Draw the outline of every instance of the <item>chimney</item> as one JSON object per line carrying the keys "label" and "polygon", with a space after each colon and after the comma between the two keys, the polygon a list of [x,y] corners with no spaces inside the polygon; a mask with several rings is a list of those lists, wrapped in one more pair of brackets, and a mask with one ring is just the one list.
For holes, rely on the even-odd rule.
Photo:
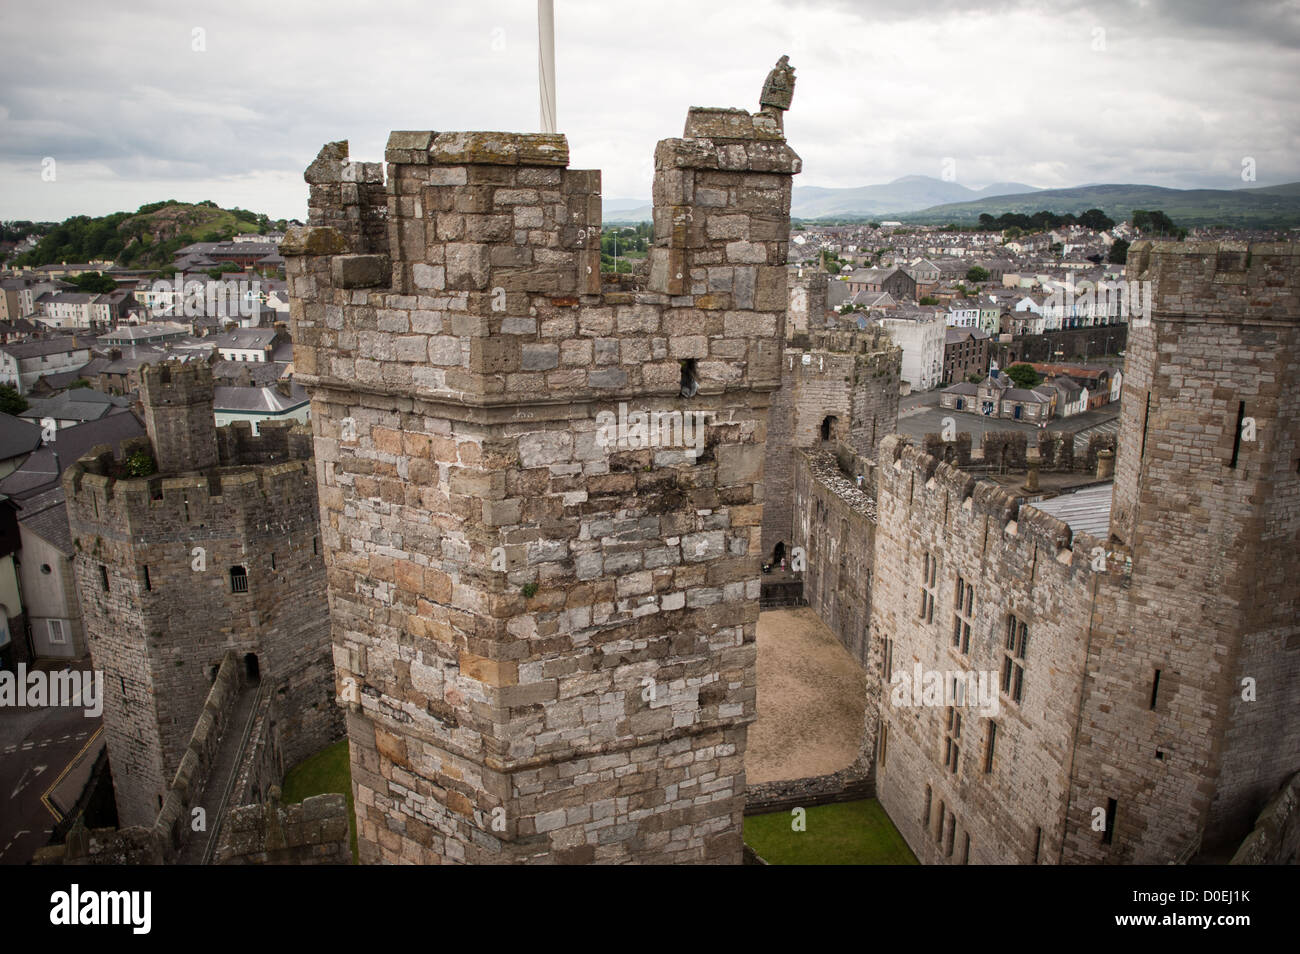
{"label": "chimney", "polygon": [[1023,488],[1026,492],[1035,493],[1039,491],[1039,477],[1040,461],[1028,461],[1028,472],[1026,482]]}
{"label": "chimney", "polygon": [[1096,477],[1100,480],[1113,478],[1114,473],[1114,461],[1115,455],[1114,451],[1108,449],[1104,449],[1098,452],[1097,459]]}

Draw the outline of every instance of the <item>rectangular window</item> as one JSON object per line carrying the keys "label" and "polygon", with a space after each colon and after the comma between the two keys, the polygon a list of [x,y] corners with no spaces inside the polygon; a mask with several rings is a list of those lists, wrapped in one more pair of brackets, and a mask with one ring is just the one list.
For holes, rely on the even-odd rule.
{"label": "rectangular window", "polygon": [[102,590],[108,592],[110,589],[109,577],[107,569],[104,565],[99,565],[99,572]]}
{"label": "rectangular window", "polygon": [[1034,846],[1033,863],[1036,864],[1039,862],[1041,848],[1042,832],[1041,826],[1036,827],[1036,832]]}
{"label": "rectangular window", "polygon": [[928,827],[931,817],[932,790],[930,784],[925,787],[925,795],[923,811],[923,826]]}
{"label": "rectangular window", "polygon": [[1022,701],[1026,650],[1027,646],[1027,624],[1010,613],[1007,618],[1007,631],[1002,672],[1002,692],[1018,704]]}
{"label": "rectangular window", "polygon": [[935,843],[941,843],[945,827],[945,818],[946,808],[942,799],[939,804],[938,818],[938,822],[935,833]]}
{"label": "rectangular window", "polygon": [[888,736],[888,724],[882,722],[881,726],[880,747],[880,754],[879,763],[881,767],[885,766],[887,754]]}
{"label": "rectangular window", "polygon": [[989,774],[993,771],[995,748],[996,744],[997,722],[989,721],[988,726],[984,770],[985,774]]}
{"label": "rectangular window", "polygon": [[964,655],[969,654],[970,638],[973,614],[974,587],[966,581],[959,575],[957,579],[955,599],[952,646]]}
{"label": "rectangular window", "polygon": [[151,591],[152,588],[151,583],[151,579],[148,565],[142,565],[142,579],[145,591]]}
{"label": "rectangular window", "polygon": [[970,857],[970,844],[971,842],[969,832],[966,832],[964,838],[964,843],[961,863],[968,866]]}
{"label": "rectangular window", "polygon": [[1103,844],[1113,844],[1113,833],[1117,812],[1117,800],[1109,797],[1106,811],[1105,826],[1101,839]]}
{"label": "rectangular window", "polygon": [[920,619],[928,623],[933,623],[935,599],[935,588],[937,576],[937,559],[927,552],[924,556],[920,613]]}
{"label": "rectangular window", "polygon": [[61,645],[66,644],[66,636],[62,620],[49,619],[48,621],[49,642],[53,645]]}
{"label": "rectangular window", "polygon": [[962,714],[958,708],[950,706],[947,710],[947,719],[945,733],[945,743],[944,766],[953,774],[957,773],[959,759],[960,741],[962,725]]}
{"label": "rectangular window", "polygon": [[1161,673],[1161,669],[1155,669],[1153,678],[1149,708],[1153,711],[1156,710]]}

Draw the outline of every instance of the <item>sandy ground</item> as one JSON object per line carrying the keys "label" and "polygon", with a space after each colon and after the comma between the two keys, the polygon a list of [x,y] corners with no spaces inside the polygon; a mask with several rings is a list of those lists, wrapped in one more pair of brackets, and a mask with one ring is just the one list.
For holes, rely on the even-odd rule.
{"label": "sandy ground", "polygon": [[750,726],[745,764],[748,783],[794,779],[831,773],[849,766],[856,758],[864,720],[866,674],[809,607],[765,611],[760,614],[757,631],[758,659],[757,721]]}

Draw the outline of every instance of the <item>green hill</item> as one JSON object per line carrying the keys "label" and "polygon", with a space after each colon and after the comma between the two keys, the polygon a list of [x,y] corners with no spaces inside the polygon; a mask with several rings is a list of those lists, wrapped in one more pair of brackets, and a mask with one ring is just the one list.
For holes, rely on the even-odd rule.
{"label": "green hill", "polygon": [[978,200],[940,205],[899,216],[900,220],[921,224],[974,223],[982,212],[996,216],[1007,212],[1029,214],[1039,210],[1079,213],[1097,207],[1117,221],[1129,221],[1134,209],[1160,209],[1182,226],[1210,226],[1219,225],[1256,228],[1285,228],[1300,226],[1300,182],[1275,186],[1226,190],[1182,190],[1151,186],[1109,184],[991,197]]}
{"label": "green hill", "polygon": [[186,203],[169,200],[142,206],[135,212],[119,212],[100,217],[74,216],[56,225],[42,237],[35,248],[15,258],[13,264],[23,266],[37,266],[56,263],[110,260],[123,267],[163,269],[170,266],[178,249],[195,242],[226,240],[239,233],[263,231],[283,224],[270,221],[267,216],[240,209],[222,209],[212,202]]}

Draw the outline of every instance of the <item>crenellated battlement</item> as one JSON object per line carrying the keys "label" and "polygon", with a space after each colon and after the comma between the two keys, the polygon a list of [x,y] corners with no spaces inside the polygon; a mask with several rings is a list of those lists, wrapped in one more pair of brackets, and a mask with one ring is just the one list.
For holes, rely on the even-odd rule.
{"label": "crenellated battlement", "polygon": [[[172,540],[179,530],[201,537],[251,523],[275,524],[315,519],[316,495],[311,428],[301,425],[276,424],[264,426],[264,434],[254,437],[247,422],[238,422],[217,430],[223,465],[199,474],[129,478],[114,476],[118,466],[110,446],[96,445],[65,471],[63,482],[71,514],[95,535],[121,537],[144,545],[155,533]],[[123,442],[123,457],[150,447],[146,437]]]}
{"label": "crenellated battlement", "polygon": [[[291,230],[282,244],[291,290],[296,370],[304,385],[408,394],[466,405],[514,405],[543,394],[557,403],[621,394],[670,395],[681,391],[685,361],[702,395],[777,387],[787,299],[785,258],[789,231],[790,180],[801,162],[784,140],[778,108],[759,111],[691,109],[683,138],[662,140],[656,149],[654,236],[644,291],[602,287],[600,269],[600,172],[568,169],[568,145],[563,135],[468,132],[396,131],[387,142],[387,180],[379,163],[350,163],[346,141],[327,144],[305,174],[312,189],[310,226]],[[380,187],[386,191],[383,215],[377,205]]]}
{"label": "crenellated battlement", "polygon": [[1156,316],[1177,320],[1188,318],[1220,318],[1248,323],[1295,322],[1300,319],[1300,247],[1293,243],[1180,242],[1140,240],[1130,246],[1125,280],[1153,282],[1151,300]]}
{"label": "crenellated battlement", "polygon": [[[1088,533],[1075,533],[1067,523],[1028,504],[1019,504],[1015,496],[999,486],[985,482],[951,464],[942,462],[912,445],[901,435],[891,435],[880,442],[880,479],[888,491],[905,500],[935,494],[949,495],[950,501],[975,520],[987,518],[991,526],[1001,528],[1004,545],[1026,557],[1034,546],[1060,563],[1072,566],[1085,573],[1092,573],[1096,548],[1100,547],[1111,557],[1115,550]],[[1105,572],[1111,574],[1128,572],[1123,561],[1107,559]]]}

